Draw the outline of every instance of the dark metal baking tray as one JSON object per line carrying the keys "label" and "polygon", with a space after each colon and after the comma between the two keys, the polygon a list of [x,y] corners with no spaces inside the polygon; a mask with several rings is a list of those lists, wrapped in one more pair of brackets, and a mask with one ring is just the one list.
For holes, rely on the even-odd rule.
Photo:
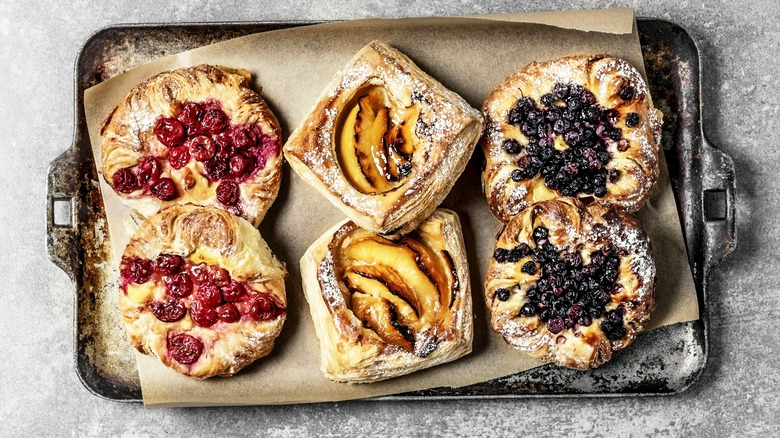
{"label": "dark metal baking tray", "polygon": [[[698,49],[686,31],[673,23],[652,19],[638,19],[638,26],[646,68],[654,101],[664,114],[663,143],[699,302],[700,316],[697,321],[676,324],[641,334],[633,346],[601,368],[585,372],[563,369],[551,365],[462,388],[438,388],[385,397],[379,399],[416,399],[578,396],[661,395],[679,393],[694,383],[706,364],[708,349],[708,272],[736,246],[735,219],[735,175],[731,159],[706,141],[703,135],[700,108],[700,67]],[[96,395],[119,401],[140,401],[141,393],[135,362],[117,321],[105,317],[115,285],[105,274],[104,263],[111,251],[96,169],[91,151],[83,105],[84,90],[123,72],[163,56],[248,34],[311,24],[304,22],[263,23],[169,24],[116,26],[96,32],[84,45],[75,65],[75,136],[72,147],[52,162],[48,172],[47,243],[51,260],[69,275],[75,286],[75,363],[78,374],[85,386]]]}

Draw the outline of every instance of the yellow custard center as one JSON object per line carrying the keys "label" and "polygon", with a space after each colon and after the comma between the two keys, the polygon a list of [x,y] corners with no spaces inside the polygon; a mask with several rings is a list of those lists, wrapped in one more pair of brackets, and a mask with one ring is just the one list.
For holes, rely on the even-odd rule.
{"label": "yellow custard center", "polygon": [[402,107],[392,104],[384,86],[369,86],[359,90],[346,106],[339,128],[336,141],[336,152],[341,169],[352,186],[363,194],[383,193],[401,186],[413,170],[412,158],[415,148],[414,128],[420,112],[418,106]]}

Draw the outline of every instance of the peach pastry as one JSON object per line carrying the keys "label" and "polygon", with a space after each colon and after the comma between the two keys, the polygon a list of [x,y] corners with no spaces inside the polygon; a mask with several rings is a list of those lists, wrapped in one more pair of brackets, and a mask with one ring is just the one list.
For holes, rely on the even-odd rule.
{"label": "peach pastry", "polygon": [[361,50],[330,83],[308,116],[292,134],[284,147],[285,157],[295,171],[307,182],[328,198],[359,226],[374,233],[389,235],[401,235],[416,228],[444,199],[465,167],[482,132],[482,120],[478,111],[472,108],[459,96],[422,71],[408,57],[384,43],[372,42]]}
{"label": "peach pastry", "polygon": [[329,379],[341,382],[363,383],[387,379],[457,359],[471,351],[472,331],[472,311],[468,269],[460,225],[456,214],[448,210],[438,209],[417,228],[398,240],[389,240],[361,228],[351,221],[345,221],[328,231],[309,248],[301,261],[304,290],[310,309],[321,354],[321,369]]}

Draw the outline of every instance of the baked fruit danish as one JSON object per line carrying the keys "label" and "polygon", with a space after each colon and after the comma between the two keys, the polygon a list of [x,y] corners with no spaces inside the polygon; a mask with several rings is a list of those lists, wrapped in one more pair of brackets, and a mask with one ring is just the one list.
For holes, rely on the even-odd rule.
{"label": "baked fruit danish", "polygon": [[255,360],[269,354],[286,318],[285,268],[274,256],[256,229],[247,221],[214,207],[200,207],[185,205],[171,207],[145,221],[126,248],[120,266],[120,311],[132,345],[142,353],[156,356],[166,365],[179,373],[200,378],[232,375]]}
{"label": "baked fruit danish", "polygon": [[321,369],[329,379],[341,382],[363,383],[387,379],[457,359],[471,351],[472,333],[472,310],[467,261],[458,216],[450,210],[438,209],[415,230],[396,241],[388,240],[359,227],[351,221],[345,221],[328,231],[309,248],[301,261],[304,290],[310,308],[321,353]]}
{"label": "baked fruit danish", "polygon": [[373,42],[363,48],[329,84],[309,115],[293,133],[284,146],[284,154],[293,169],[307,182],[327,197],[360,227],[378,234],[401,235],[416,228],[444,199],[467,164],[482,130],[482,116],[459,96],[422,71],[408,57],[384,43]]}
{"label": "baked fruit danish", "polygon": [[598,204],[592,204],[586,207],[570,197],[533,204],[512,219],[500,234],[485,277],[486,302],[491,312],[491,327],[514,348],[558,365],[579,369],[597,367],[610,359],[615,352],[628,346],[645,326],[654,307],[655,268],[648,239],[639,220],[627,213]]}
{"label": "baked fruit danish", "polygon": [[250,74],[246,71],[206,65],[200,65],[157,74],[136,87],[115,107],[102,126],[102,173],[107,182],[127,205],[145,218],[171,205],[188,203],[219,207],[244,218],[257,227],[277,194],[281,179],[280,129],[276,119],[260,96],[249,88]]}
{"label": "baked fruit danish", "polygon": [[587,203],[594,201],[630,212],[637,211],[644,205],[658,177],[658,156],[661,132],[662,114],[654,108],[646,85],[639,72],[625,61],[602,55],[587,55],[533,63],[511,75],[490,94],[483,107],[487,126],[480,143],[486,158],[482,184],[493,213],[504,223],[532,203],[563,196],[576,197]]}

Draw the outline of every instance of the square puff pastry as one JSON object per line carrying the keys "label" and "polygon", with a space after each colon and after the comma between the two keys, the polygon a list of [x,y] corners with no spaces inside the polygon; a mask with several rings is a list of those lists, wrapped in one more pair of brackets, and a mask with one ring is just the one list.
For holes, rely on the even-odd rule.
{"label": "square puff pastry", "polygon": [[459,219],[453,211],[438,209],[418,228],[397,241],[391,241],[360,228],[351,221],[343,221],[322,235],[307,251],[300,262],[305,295],[308,302],[321,352],[321,368],[326,377],[337,382],[364,383],[388,379],[457,359],[472,351],[472,305],[468,267]]}
{"label": "square puff pastry", "polygon": [[342,71],[334,77],[308,116],[293,133],[283,148],[284,154],[293,169],[307,182],[324,195],[362,228],[382,235],[401,235],[414,229],[442,202],[464,169],[482,132],[483,122],[481,114],[462,98],[419,69],[409,58],[390,46],[375,41],[362,48]]}

